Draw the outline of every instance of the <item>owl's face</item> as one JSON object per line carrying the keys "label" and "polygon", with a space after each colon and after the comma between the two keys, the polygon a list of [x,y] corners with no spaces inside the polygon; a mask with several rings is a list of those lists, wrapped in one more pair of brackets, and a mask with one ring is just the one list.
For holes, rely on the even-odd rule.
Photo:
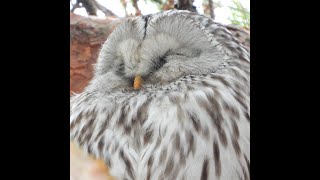
{"label": "owl's face", "polygon": [[122,24],[117,27],[104,44],[101,50],[96,67],[95,76],[93,82],[101,84],[98,86],[104,89],[125,88],[132,87],[134,77],[138,75],[142,77],[144,85],[165,84],[172,82],[182,76],[192,74],[196,75],[209,73],[215,71],[221,62],[223,56],[216,44],[211,40],[208,32],[201,28],[198,23],[189,18],[176,13],[171,15],[159,15],[140,17],[125,20]]}

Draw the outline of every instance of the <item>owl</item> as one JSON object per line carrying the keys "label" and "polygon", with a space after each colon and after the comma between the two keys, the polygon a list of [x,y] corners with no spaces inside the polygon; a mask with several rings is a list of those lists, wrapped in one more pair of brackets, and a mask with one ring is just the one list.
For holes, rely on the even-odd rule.
{"label": "owl", "polygon": [[94,71],[94,77],[82,93],[73,95],[70,101],[70,141],[77,143],[82,150],[96,158],[102,159],[109,169],[110,173],[115,179],[124,180],[205,180],[210,179],[231,180],[250,179],[250,54],[242,44],[222,25],[203,15],[183,10],[171,10],[149,15],[127,19],[115,29],[102,46]]}

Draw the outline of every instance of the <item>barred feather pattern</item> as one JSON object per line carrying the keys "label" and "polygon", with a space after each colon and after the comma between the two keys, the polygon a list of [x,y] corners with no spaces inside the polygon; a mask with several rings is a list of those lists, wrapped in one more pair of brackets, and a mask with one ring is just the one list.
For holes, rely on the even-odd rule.
{"label": "barred feather pattern", "polygon": [[[231,180],[250,179],[250,57],[249,53],[224,26],[203,15],[184,11],[171,10],[147,16],[129,19],[128,22],[137,24],[141,29],[141,36],[148,37],[149,28],[156,27],[159,22],[166,19],[188,23],[187,26],[198,30],[219,53],[219,63],[212,65],[211,71],[178,73],[177,78],[171,81],[162,83],[146,83],[141,90],[135,91],[127,83],[117,84],[120,77],[114,78],[114,84],[103,86],[99,77],[103,76],[102,70],[105,65],[101,63],[104,59],[101,53],[96,67],[95,76],[90,84],[83,93],[74,95],[71,99],[70,120],[70,139],[78,143],[84,151],[104,160],[110,169],[111,175],[118,179],[145,180],[162,179],[166,180],[175,179],[179,180],[212,179]],[[119,35],[115,33],[109,36]]]}

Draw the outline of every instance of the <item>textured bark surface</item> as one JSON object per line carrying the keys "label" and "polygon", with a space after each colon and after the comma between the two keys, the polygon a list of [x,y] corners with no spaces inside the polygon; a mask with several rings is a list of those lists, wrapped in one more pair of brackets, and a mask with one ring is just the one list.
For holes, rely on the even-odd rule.
{"label": "textured bark surface", "polygon": [[[113,18],[109,17],[105,19],[102,19],[94,17],[85,17],[70,13],[70,30],[71,34],[70,53],[70,93],[80,93],[92,78],[93,70],[93,64],[95,64],[98,54],[99,50],[104,42],[116,26],[120,23],[122,19],[118,18]],[[242,43],[250,50],[250,31],[231,25],[226,26],[239,40]]]}
{"label": "textured bark surface", "polygon": [[112,31],[119,23],[120,19],[116,18],[112,18],[100,19],[93,17],[85,17],[70,13],[70,30],[71,34],[70,53],[70,92],[78,93],[82,91],[92,77],[93,65],[96,61],[98,54],[99,49],[108,36]]}

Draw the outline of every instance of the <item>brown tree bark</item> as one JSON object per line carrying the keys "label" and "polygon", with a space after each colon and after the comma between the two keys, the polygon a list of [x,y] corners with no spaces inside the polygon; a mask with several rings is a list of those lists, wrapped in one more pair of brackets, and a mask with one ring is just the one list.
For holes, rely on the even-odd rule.
{"label": "brown tree bark", "polygon": [[91,0],[79,0],[78,2],[82,3],[83,6],[86,10],[88,14],[89,15],[96,16],[97,14],[97,9],[93,1]]}
{"label": "brown tree bark", "polygon": [[138,6],[137,1],[139,0],[132,0],[133,7],[134,7],[136,11],[135,15],[138,16],[142,15],[141,14],[141,11]]}
{"label": "brown tree bark", "polygon": [[213,19],[215,19],[214,8],[214,6],[212,0],[208,0],[209,2],[209,9],[210,17]]}
{"label": "brown tree bark", "polygon": [[163,5],[162,10],[167,10],[174,9],[174,0],[166,0],[166,1]]}
{"label": "brown tree bark", "polygon": [[78,93],[82,91],[92,77],[93,65],[96,61],[98,54],[99,49],[101,45],[107,38],[114,28],[118,25],[121,20],[118,18],[107,18],[103,20],[101,19],[90,17],[85,17],[71,13],[70,14],[70,30],[71,34],[70,55],[70,92]]}

